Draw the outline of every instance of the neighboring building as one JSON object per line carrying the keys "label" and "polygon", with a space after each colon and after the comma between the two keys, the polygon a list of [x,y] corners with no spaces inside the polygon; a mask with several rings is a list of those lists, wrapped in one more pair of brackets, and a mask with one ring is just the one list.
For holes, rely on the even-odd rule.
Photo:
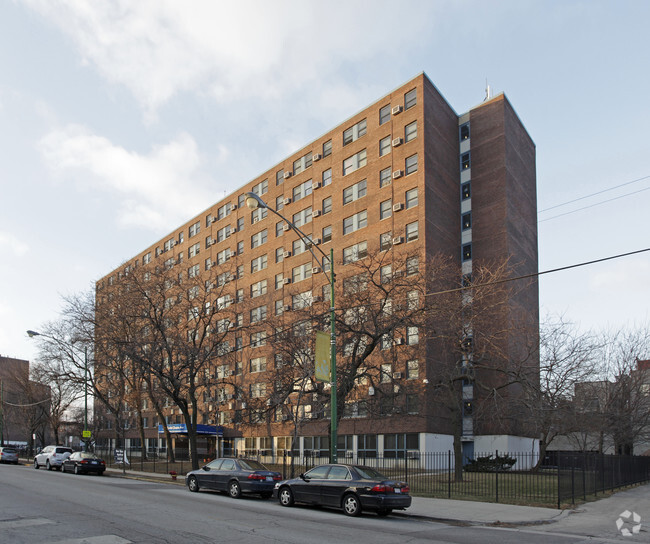
{"label": "neighboring building", "polygon": [[[50,388],[29,379],[29,361],[7,357],[0,356],[0,441],[4,444],[27,446],[42,445],[50,439],[49,422],[47,415],[50,407]],[[36,435],[36,445],[32,442]]]}
{"label": "neighboring building", "polygon": [[[537,252],[535,146],[504,94],[490,98],[461,116],[457,115],[426,76],[421,74],[269,169],[97,282],[97,308],[110,306],[119,295],[119,281],[135,267],[176,267],[184,277],[200,277],[236,258],[238,272],[229,278],[232,291],[226,300],[235,304],[256,290],[277,295],[274,305],[250,314],[250,319],[271,322],[291,300],[288,289],[301,280],[316,294],[328,283],[326,274],[319,273],[325,262],[314,262],[294,233],[285,229],[277,217],[265,210],[247,210],[245,192],[254,191],[270,206],[298,224],[327,253],[334,247],[338,286],[346,280],[346,258],[362,258],[366,252],[410,248],[419,251],[421,265],[437,253],[449,256],[463,275],[471,275],[475,263],[492,263],[511,257],[513,275],[535,275],[538,269]],[[417,348],[415,376],[423,385],[417,409],[377,419],[359,413],[342,419],[339,428],[339,450],[401,456],[408,451],[447,451],[452,449],[454,431],[448,419],[441,417],[435,391],[434,348],[427,341],[417,344],[417,339],[395,348],[394,379],[408,379],[408,364]],[[199,446],[203,455],[215,451],[216,434],[223,435],[223,450],[284,452],[291,430],[281,419],[243,429],[237,424],[235,399],[232,394],[219,399],[208,394],[197,422],[205,425]],[[504,404],[498,417],[475,421],[471,409],[475,394],[469,381],[462,390],[467,409],[462,418],[462,432],[465,451],[530,451],[535,440],[517,416],[515,398],[522,392],[510,387],[511,408]],[[523,359],[538,335],[538,286],[534,280],[509,294],[502,328],[506,322],[526,323],[530,336],[515,328],[503,338],[503,366]],[[135,415],[126,414],[127,445],[140,445],[143,436],[149,451],[166,447],[158,428],[159,419],[150,407],[144,411],[144,433],[139,432]],[[327,427],[304,425],[298,450],[326,451]],[[253,354],[244,352],[243,384],[254,364],[257,380],[273,357],[269,344]],[[98,443],[112,446],[114,423],[108,415]],[[182,424],[178,409],[168,405],[164,413],[168,423]],[[535,356],[528,359],[529,371],[538,376],[539,362]],[[175,447],[184,447],[182,432],[177,434]],[[225,371],[227,376],[242,371],[240,367]],[[494,388],[504,383],[494,378]],[[260,382],[258,394],[266,387]]]}

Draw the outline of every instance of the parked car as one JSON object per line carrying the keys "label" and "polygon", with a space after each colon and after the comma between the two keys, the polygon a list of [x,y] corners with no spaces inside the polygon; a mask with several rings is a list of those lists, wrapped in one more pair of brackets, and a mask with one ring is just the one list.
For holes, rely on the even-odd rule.
{"label": "parked car", "polygon": [[106,469],[105,461],[93,453],[87,452],[74,452],[69,457],[64,460],[61,468],[62,472],[74,472],[75,474],[79,474],[93,472],[102,475]]}
{"label": "parked car", "polygon": [[393,510],[402,510],[411,506],[412,498],[409,494],[409,487],[406,483],[389,479],[371,467],[358,465],[326,464],[316,467],[296,478],[280,482],[275,485],[274,493],[282,506],[291,506],[296,502],[339,508],[343,510],[346,515],[357,516],[364,510],[374,511],[381,516],[389,515]]}
{"label": "parked car", "polygon": [[41,466],[45,466],[47,470],[51,470],[54,468],[60,470],[64,460],[72,454],[72,449],[67,447],[51,445],[42,449],[34,458],[34,468],[37,469]]}
{"label": "parked car", "polygon": [[257,460],[249,459],[219,458],[212,461],[200,469],[188,472],[185,478],[186,484],[191,492],[197,492],[201,489],[208,489],[226,492],[233,498],[238,498],[244,493],[260,494],[262,498],[268,498],[272,496],[275,483],[283,479],[281,474],[270,470]]}
{"label": "parked car", "polygon": [[19,461],[18,453],[15,449],[8,447],[0,447],[0,463],[12,463],[17,465]]}

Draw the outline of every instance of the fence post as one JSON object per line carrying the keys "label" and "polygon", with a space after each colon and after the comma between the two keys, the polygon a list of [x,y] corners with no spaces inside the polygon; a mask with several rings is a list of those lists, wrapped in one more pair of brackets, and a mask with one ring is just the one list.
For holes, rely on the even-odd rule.
{"label": "fence post", "polygon": [[451,498],[451,450],[448,450],[448,498]]}
{"label": "fence post", "polygon": [[571,465],[571,484],[572,500],[572,504],[575,504],[575,456]]}
{"label": "fence post", "polygon": [[558,453],[556,457],[557,461],[557,491],[558,509],[562,508],[561,507],[561,475],[560,477],[561,471],[561,455]]}
{"label": "fence post", "polygon": [[587,457],[587,453],[583,451],[582,477],[583,493],[583,499],[586,503],[586,471]]}
{"label": "fence post", "polygon": [[498,476],[499,472],[499,454],[498,450],[499,449],[495,450],[497,463],[496,461],[495,482],[495,487],[496,501],[498,504],[499,500],[499,480]]}

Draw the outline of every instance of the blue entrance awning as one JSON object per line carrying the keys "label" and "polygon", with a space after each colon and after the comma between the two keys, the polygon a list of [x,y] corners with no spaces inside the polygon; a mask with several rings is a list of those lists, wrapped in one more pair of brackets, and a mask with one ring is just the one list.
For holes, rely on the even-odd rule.
{"label": "blue entrance awning", "polygon": [[[197,434],[202,435],[223,436],[223,426],[201,425],[197,424],[196,429]],[[168,424],[167,427],[170,433],[175,434],[187,434],[187,429],[186,424]],[[158,430],[159,435],[164,433],[164,428],[162,424],[159,423]]]}

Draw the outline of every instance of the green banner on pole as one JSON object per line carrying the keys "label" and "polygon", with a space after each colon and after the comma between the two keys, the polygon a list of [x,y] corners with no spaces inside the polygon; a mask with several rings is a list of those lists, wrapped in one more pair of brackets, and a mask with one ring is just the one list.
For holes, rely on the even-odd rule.
{"label": "green banner on pole", "polygon": [[330,382],[331,353],[330,334],[323,332],[316,332],[315,368],[315,378],[317,381]]}

